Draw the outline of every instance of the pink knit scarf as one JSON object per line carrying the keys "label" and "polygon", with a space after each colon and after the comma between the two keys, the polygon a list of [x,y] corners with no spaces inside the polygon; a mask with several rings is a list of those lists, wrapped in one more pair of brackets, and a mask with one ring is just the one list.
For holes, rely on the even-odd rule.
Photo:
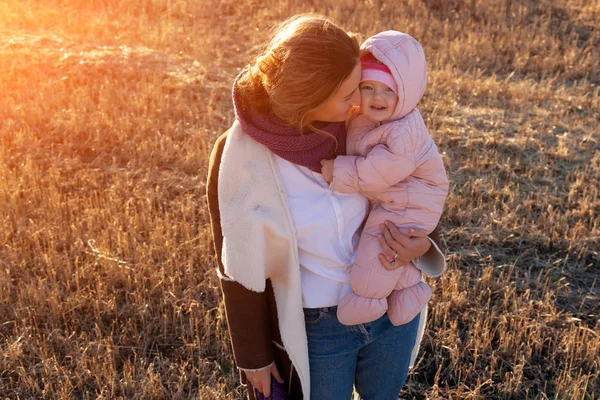
{"label": "pink knit scarf", "polygon": [[235,114],[240,123],[247,134],[277,155],[293,163],[307,167],[313,171],[320,173],[321,169],[320,161],[324,159],[334,159],[337,155],[346,155],[346,130],[344,122],[315,122],[315,127],[332,135],[337,139],[337,148],[334,140],[326,135],[307,130],[301,133],[297,128],[288,126],[282,121],[274,117],[264,117],[259,115],[249,106],[242,103],[237,88],[237,81],[246,71],[242,71],[234,83],[232,92]]}

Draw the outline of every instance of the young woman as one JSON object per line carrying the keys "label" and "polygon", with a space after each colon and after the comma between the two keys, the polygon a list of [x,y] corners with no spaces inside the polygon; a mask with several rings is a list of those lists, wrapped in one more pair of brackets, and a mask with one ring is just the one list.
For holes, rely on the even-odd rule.
{"label": "young woman", "polygon": [[[285,21],[274,32],[263,53],[236,78],[233,89],[236,123],[216,142],[210,161],[207,192],[219,272],[235,360],[242,373],[242,382],[249,383],[249,398],[253,398],[253,388],[267,396],[271,394],[272,380],[282,382],[291,399],[349,399],[353,386],[364,399],[395,399],[405,381],[409,366],[414,360],[424,325],[426,310],[405,325],[393,326],[386,315],[370,323],[346,326],[337,321],[336,310],[339,301],[350,289],[348,282],[349,267],[353,264],[361,228],[369,209],[368,199],[359,194],[342,194],[331,191],[321,173],[321,161],[345,154],[345,121],[351,108],[360,102],[358,89],[361,75],[358,41],[329,19],[314,15],[300,15]],[[383,266],[391,270],[420,256],[420,265],[441,271],[445,266],[444,257],[433,242],[437,240],[437,230],[428,237],[419,232],[400,232],[390,222],[382,225],[381,245]]]}

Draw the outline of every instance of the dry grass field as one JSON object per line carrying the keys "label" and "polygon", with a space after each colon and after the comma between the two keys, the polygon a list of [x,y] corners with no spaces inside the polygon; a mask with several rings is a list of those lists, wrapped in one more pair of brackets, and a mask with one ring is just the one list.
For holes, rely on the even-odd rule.
{"label": "dry grass field", "polygon": [[233,362],[216,275],[204,192],[208,157],[214,140],[233,122],[230,88],[234,77],[250,59],[273,25],[298,12],[316,11],[337,19],[343,26],[366,37],[381,30],[396,29],[410,33],[423,43],[428,59],[429,83],[420,108],[446,162],[452,186],[441,225],[450,266],[443,278],[429,281],[434,291],[428,327],[416,369],[412,371],[401,399],[600,399],[600,87],[600,2],[596,0],[319,0],[3,0],[0,11],[0,399],[241,399],[244,393]]}

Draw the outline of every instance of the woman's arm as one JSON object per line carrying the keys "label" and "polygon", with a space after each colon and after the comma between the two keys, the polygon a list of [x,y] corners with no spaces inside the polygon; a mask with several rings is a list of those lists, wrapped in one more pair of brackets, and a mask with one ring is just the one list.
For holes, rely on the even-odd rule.
{"label": "woman's arm", "polygon": [[[273,363],[273,347],[272,343],[270,317],[266,292],[254,292],[227,277],[224,272],[224,267],[221,260],[223,239],[218,199],[218,182],[219,168],[227,133],[225,133],[216,142],[211,155],[207,180],[207,200],[213,237],[214,247],[224,300],[229,331],[235,359],[239,368],[246,372],[248,378],[258,390],[266,394],[265,391],[270,392],[270,385],[266,382],[263,386],[260,381],[268,379],[270,383],[270,373],[274,375],[277,371]],[[273,364],[273,368],[266,368],[266,375],[263,369]]]}

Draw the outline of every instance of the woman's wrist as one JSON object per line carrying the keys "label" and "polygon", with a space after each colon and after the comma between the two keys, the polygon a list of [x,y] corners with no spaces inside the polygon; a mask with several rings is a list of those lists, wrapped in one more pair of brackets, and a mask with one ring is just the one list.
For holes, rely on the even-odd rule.
{"label": "woman's wrist", "polygon": [[272,362],[265,366],[266,367],[256,368],[247,368],[239,367],[238,365],[238,369],[242,371],[247,373],[250,372],[259,372],[269,370],[271,369],[274,363],[274,361],[272,361]]}

